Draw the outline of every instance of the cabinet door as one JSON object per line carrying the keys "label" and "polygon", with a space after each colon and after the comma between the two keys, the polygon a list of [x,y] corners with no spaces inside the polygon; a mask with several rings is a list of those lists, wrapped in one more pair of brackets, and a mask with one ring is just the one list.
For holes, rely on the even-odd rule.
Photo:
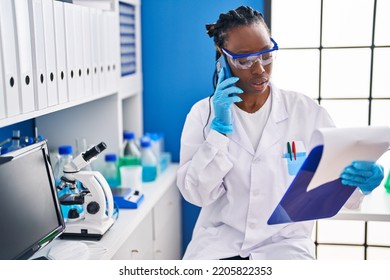
{"label": "cabinet door", "polygon": [[181,226],[180,219],[176,218],[180,215],[172,216],[172,222],[168,223],[159,231],[155,232],[154,247],[153,253],[154,255],[154,259],[165,260],[177,260],[182,258],[181,253],[181,242],[182,244],[181,235]]}
{"label": "cabinet door", "polygon": [[138,260],[148,260],[153,259],[153,236],[152,213],[150,212],[143,220],[140,224],[124,243],[121,247],[111,259],[118,260],[127,260],[131,259]]}
{"label": "cabinet door", "polygon": [[182,242],[181,237],[181,197],[178,189],[174,183],[167,192],[156,205],[153,210],[154,238],[154,259],[181,259],[181,246]]}

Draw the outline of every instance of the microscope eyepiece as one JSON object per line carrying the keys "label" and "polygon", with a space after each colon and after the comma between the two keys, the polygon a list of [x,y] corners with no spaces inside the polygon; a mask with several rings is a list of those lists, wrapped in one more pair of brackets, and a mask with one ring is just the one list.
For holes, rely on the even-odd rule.
{"label": "microscope eyepiece", "polygon": [[102,152],[102,151],[106,149],[107,145],[103,142],[102,142],[88,150],[84,153],[82,155],[83,159],[87,162],[94,157],[95,157]]}

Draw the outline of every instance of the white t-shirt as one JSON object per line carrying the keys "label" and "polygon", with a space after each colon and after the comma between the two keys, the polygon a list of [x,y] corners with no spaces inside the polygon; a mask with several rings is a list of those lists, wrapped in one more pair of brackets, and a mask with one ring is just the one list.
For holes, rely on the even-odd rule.
{"label": "white t-shirt", "polygon": [[263,106],[260,109],[253,113],[249,113],[241,109],[237,106],[232,106],[236,112],[238,117],[241,124],[245,130],[252,144],[255,151],[256,151],[262,135],[269,116],[270,115],[272,100],[271,102],[272,95],[270,94]]}

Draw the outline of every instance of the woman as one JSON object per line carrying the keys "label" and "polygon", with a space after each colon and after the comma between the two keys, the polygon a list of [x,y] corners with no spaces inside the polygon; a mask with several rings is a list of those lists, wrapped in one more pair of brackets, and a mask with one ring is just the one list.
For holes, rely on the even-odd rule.
{"label": "woman", "polygon": [[[228,66],[219,72],[217,85],[213,95],[196,103],[188,114],[182,133],[180,159],[177,182],[179,189],[186,200],[202,208],[193,232],[193,236],[183,259],[314,259],[314,244],[311,238],[314,221],[267,226],[267,221],[296,174],[288,169],[288,158],[283,156],[290,152],[286,143],[294,143],[295,149],[302,153],[309,149],[308,145],[313,131],[319,128],[335,126],[326,110],[305,95],[279,89],[271,82],[272,63],[278,46],[270,36],[270,32],[261,14],[249,7],[242,6],[225,14],[221,14],[215,24],[207,25],[208,33],[215,41],[218,57],[225,58]],[[345,184],[355,186],[359,184],[356,180],[362,180],[361,188],[368,192],[380,184],[383,177],[383,169],[375,163],[359,162],[357,166],[351,165],[342,175]],[[360,174],[359,164],[363,164],[368,171],[361,176],[352,176],[351,172]],[[349,201],[359,203],[362,194],[356,191]]]}

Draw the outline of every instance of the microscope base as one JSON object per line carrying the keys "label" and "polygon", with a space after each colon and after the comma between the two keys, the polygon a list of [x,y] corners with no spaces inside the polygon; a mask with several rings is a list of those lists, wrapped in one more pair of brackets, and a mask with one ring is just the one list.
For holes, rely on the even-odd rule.
{"label": "microscope base", "polygon": [[102,222],[92,221],[80,220],[73,222],[67,222],[65,228],[65,232],[59,237],[62,239],[91,239],[100,240],[103,236],[110,228],[114,224],[114,219],[110,218]]}

